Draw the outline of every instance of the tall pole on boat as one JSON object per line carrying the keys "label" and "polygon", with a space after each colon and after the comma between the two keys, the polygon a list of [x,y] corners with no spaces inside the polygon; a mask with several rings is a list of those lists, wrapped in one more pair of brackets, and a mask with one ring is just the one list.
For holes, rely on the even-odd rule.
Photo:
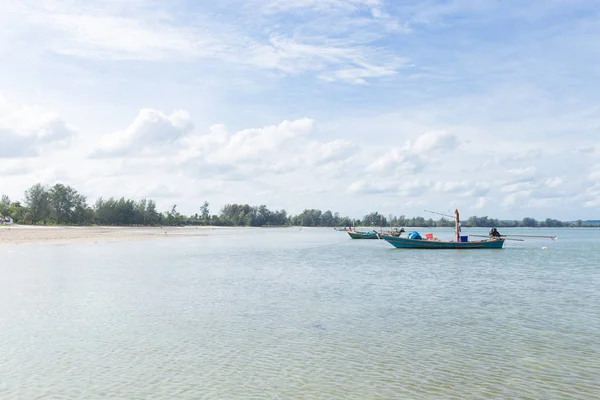
{"label": "tall pole on boat", "polygon": [[459,242],[460,240],[460,229],[459,225],[460,221],[459,217],[459,213],[457,209],[454,210],[455,216],[455,222],[456,238],[456,242]]}

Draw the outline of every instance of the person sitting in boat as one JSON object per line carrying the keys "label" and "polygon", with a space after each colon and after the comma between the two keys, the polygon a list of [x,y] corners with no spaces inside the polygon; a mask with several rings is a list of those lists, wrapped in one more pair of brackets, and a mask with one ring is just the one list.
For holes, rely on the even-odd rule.
{"label": "person sitting in boat", "polygon": [[501,235],[498,230],[494,227],[490,230],[489,235],[491,237],[501,237]]}
{"label": "person sitting in boat", "polygon": [[394,232],[393,230],[392,235],[395,236],[400,237],[403,232],[405,232],[404,228],[400,228],[400,230],[397,229],[399,228],[394,228]]}

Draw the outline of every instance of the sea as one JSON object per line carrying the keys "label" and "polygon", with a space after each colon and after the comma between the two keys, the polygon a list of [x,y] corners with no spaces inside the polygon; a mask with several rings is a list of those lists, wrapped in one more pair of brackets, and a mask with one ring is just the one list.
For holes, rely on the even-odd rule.
{"label": "sea", "polygon": [[[0,399],[308,399],[600,399],[600,229],[572,228],[542,229],[500,229],[501,234],[557,235],[557,240],[538,238],[506,242],[502,250],[420,250],[396,249],[383,240],[351,240],[346,233],[327,228],[261,228],[253,229],[215,229],[202,236],[123,242],[0,246]],[[452,237],[454,230],[419,228],[421,235],[431,232],[443,239]],[[487,234],[487,229],[463,229],[463,234]]]}

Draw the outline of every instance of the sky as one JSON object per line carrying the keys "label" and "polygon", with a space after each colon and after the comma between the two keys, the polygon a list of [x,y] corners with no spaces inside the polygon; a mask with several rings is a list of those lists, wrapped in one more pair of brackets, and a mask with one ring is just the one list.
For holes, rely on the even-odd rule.
{"label": "sky", "polygon": [[447,213],[457,207],[463,216],[478,215],[504,219],[551,218],[567,220],[600,218],[600,6],[599,0],[504,1],[500,0],[127,0],[0,0],[0,193],[22,201],[26,189],[36,183],[72,185],[92,203],[99,197],[154,198],[163,211],[175,204],[181,213],[194,214],[206,200],[215,214],[227,203],[263,204],[295,214],[309,208],[327,209],[356,218],[377,210],[385,215],[428,216],[424,209]]}

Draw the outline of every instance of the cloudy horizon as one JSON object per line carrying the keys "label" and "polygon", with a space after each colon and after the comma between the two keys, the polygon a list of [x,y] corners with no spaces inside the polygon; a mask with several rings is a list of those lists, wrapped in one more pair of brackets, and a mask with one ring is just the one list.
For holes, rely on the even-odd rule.
{"label": "cloudy horizon", "polygon": [[397,2],[389,0],[231,0],[211,2],[136,0],[25,0],[18,3],[0,0],[0,139],[0,193],[21,201],[25,190],[36,183],[71,185],[93,202],[98,197],[154,198],[162,211],[177,203],[180,213],[194,214],[206,200],[215,214],[226,203],[262,204],[296,214],[307,208],[329,210],[357,218],[376,210],[385,215],[427,216],[423,209],[447,212],[458,206],[462,216],[487,216],[500,219],[553,218],[561,220],[600,219],[600,41],[600,10],[592,0],[527,2],[516,8],[498,1],[434,0]]}

